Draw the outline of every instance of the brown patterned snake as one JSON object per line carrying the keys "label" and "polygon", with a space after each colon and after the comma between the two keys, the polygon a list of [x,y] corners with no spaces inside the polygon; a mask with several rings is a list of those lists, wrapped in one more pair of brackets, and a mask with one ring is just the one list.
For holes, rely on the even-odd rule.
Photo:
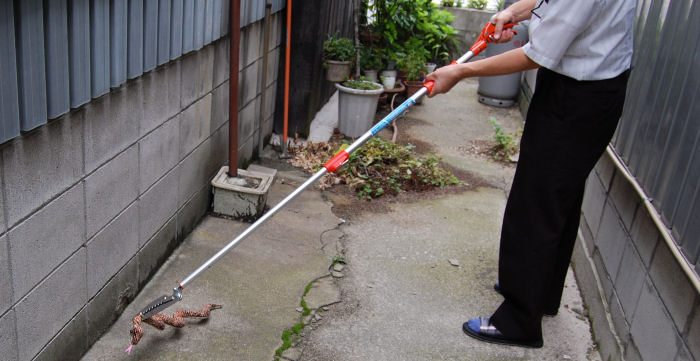
{"label": "brown patterned snake", "polygon": [[221,308],[221,305],[215,304],[207,304],[203,306],[201,311],[197,311],[179,310],[174,313],[172,317],[160,313],[143,320],[143,314],[139,314],[132,319],[133,325],[130,331],[132,338],[131,345],[124,351],[130,354],[132,347],[138,344],[138,343],[144,334],[144,330],[141,326],[141,323],[144,322],[153,326],[160,330],[164,330],[166,324],[180,328],[185,326],[185,317],[192,317],[205,318],[209,317],[211,310]]}

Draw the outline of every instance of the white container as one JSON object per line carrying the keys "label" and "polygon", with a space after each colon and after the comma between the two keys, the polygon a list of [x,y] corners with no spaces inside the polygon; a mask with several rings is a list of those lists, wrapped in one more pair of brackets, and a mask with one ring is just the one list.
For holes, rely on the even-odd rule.
{"label": "white container", "polygon": [[378,80],[378,71],[376,70],[364,70],[364,76],[369,80],[373,82],[377,82]]}
{"label": "white container", "polygon": [[340,82],[345,81],[348,77],[350,73],[352,63],[349,61],[343,61],[325,60],[326,66],[326,80],[333,82]]}
{"label": "white container", "polygon": [[373,125],[377,107],[379,96],[384,90],[380,84],[375,83],[379,89],[367,90],[354,89],[346,87],[341,84],[336,83],[335,86],[339,90],[338,119],[338,127],[340,132],[345,135],[350,137],[357,138],[366,132]]}
{"label": "white container", "polygon": [[395,83],[396,79],[395,76],[381,76],[381,81],[383,85],[384,89],[392,89],[395,87]]}

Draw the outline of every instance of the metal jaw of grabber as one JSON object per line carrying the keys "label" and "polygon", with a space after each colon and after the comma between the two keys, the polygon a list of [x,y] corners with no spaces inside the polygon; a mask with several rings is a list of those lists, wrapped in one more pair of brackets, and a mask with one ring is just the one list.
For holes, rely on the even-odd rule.
{"label": "metal jaw of grabber", "polygon": [[[374,126],[346,148],[340,151],[319,170],[261,217],[188,276],[174,288],[171,296],[162,296],[154,301],[140,312],[145,319],[159,312],[182,299],[182,291],[185,286],[205,270],[212,266],[216,261],[249,235],[284,206],[317,180],[327,173],[333,173],[348,161],[351,153],[356,150],[382,129],[390,124],[399,116],[424,96],[432,92],[434,81],[426,81],[420,89]],[[451,64],[459,64],[464,63],[485,49],[488,43],[493,42],[493,35],[496,27],[489,22],[483,29],[479,37],[470,50]],[[504,24],[504,29],[514,27],[517,23]],[[286,144],[283,140],[283,148],[286,154]]]}
{"label": "metal jaw of grabber", "polygon": [[171,296],[165,295],[158,298],[153,301],[139,312],[139,316],[140,314],[144,320],[156,314],[182,299],[183,295],[182,294],[183,287],[178,286],[173,288],[173,292]]}

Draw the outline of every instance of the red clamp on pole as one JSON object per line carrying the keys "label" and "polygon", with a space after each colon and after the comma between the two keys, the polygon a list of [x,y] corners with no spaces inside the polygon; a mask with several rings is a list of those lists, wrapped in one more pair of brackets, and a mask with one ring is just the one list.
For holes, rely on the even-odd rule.
{"label": "red clamp on pole", "polygon": [[346,150],[342,150],[328,161],[324,166],[329,173],[333,173],[334,172],[344,164],[349,158],[349,154]]}
{"label": "red clamp on pole", "polygon": [[[493,42],[494,40],[493,35],[495,31],[495,25],[489,21],[484,27],[477,40],[470,49],[474,55],[478,55],[481,51],[485,50],[489,42]],[[507,23],[509,24],[504,24],[503,29],[508,29],[514,27],[520,23]]]}

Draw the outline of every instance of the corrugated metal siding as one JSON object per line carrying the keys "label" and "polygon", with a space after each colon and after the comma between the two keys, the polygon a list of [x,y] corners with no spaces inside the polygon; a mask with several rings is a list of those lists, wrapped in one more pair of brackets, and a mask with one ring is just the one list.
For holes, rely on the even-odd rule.
{"label": "corrugated metal siding", "polygon": [[[0,143],[46,123],[48,119],[57,117],[102,95],[132,79],[188,52],[199,49],[228,34],[230,5],[228,0],[0,0],[0,122]],[[241,0],[241,27],[263,19],[265,0]],[[273,12],[283,10],[286,0],[273,0]]]}
{"label": "corrugated metal siding", "polygon": [[700,44],[696,39],[700,26],[700,7],[695,0],[640,0],[638,4],[633,65],[624,112],[613,145],[650,197],[666,224],[672,231],[683,251],[692,264],[700,264],[700,218],[700,123],[700,74],[697,70],[700,66]]}

